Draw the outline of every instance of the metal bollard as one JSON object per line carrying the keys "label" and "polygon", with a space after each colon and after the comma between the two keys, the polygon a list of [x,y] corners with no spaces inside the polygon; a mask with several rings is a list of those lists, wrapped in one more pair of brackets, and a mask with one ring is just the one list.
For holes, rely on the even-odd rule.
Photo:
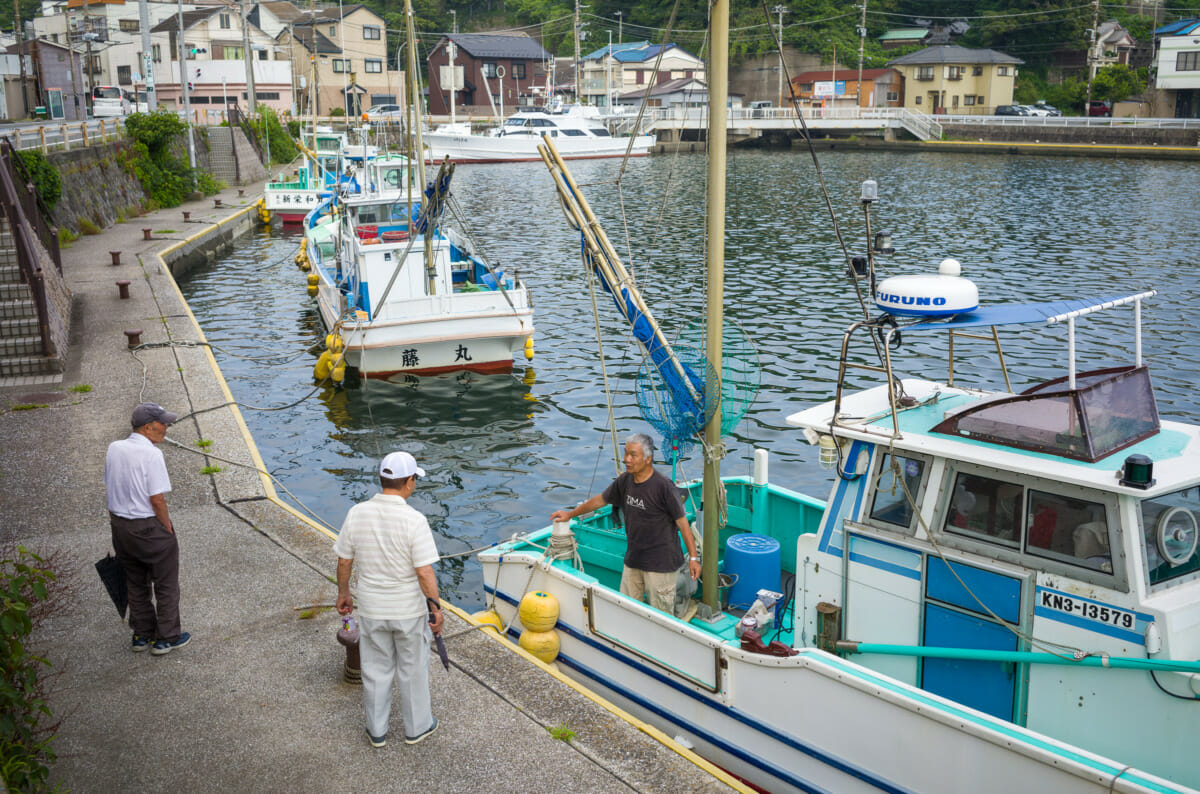
{"label": "metal bollard", "polygon": [[184,222],[188,222],[190,219],[190,211],[182,211],[183,218]]}
{"label": "metal bollard", "polygon": [[120,261],[121,251],[110,251],[111,261],[112,266],[118,266],[122,263]]}
{"label": "metal bollard", "polygon": [[222,199],[218,198],[214,198],[214,208],[221,208],[222,206]]}
{"label": "metal bollard", "polygon": [[144,237],[144,240],[150,240],[153,238],[151,237],[152,229],[150,228],[144,228],[142,229]]}
{"label": "metal bollard", "polygon": [[127,299],[130,297],[129,288],[131,282],[128,280],[117,280],[116,284],[119,290],[119,295],[120,299]]}
{"label": "metal bollard", "polygon": [[346,683],[357,685],[361,685],[361,661],[359,645],[359,632],[357,628],[349,631],[342,627],[337,633],[337,641],[346,648],[346,657],[343,669],[343,678]]}
{"label": "metal bollard", "polygon": [[244,189],[238,189],[237,192],[239,198],[245,197],[244,196]]}
{"label": "metal bollard", "polygon": [[140,329],[131,329],[123,331],[128,339],[128,348],[135,348],[141,344],[140,337],[142,330]]}

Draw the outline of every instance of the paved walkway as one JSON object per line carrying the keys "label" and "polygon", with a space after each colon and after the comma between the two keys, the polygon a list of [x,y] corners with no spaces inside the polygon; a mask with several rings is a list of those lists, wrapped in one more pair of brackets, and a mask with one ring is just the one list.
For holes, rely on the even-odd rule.
{"label": "paved walkway", "polygon": [[[159,211],[79,240],[64,250],[64,266],[74,298],[73,345],[61,385],[23,385],[0,389],[0,544],[6,552],[17,542],[51,559],[66,587],[55,612],[39,627],[34,642],[55,667],[50,706],[60,722],[52,781],[72,791],[319,791],[542,792],[581,791],[712,792],[730,790],[683,750],[582,694],[556,675],[452,615],[448,621],[449,672],[435,662],[431,687],[440,730],[417,748],[395,741],[378,751],[365,742],[360,689],[341,682],[343,651],[335,642],[336,619],[331,609],[305,609],[334,602],[332,542],[266,498],[259,476],[247,469],[206,460],[196,442],[208,438],[213,455],[252,464],[257,454],[237,415],[227,408],[183,418],[167,435],[182,446],[162,445],[174,487],[167,499],[181,544],[183,627],[194,636],[189,646],[161,657],[129,652],[129,636],[91,567],[110,547],[102,477],[105,446],[128,433],[130,411],[143,398],[183,414],[223,404],[229,399],[204,347],[162,346],[129,353],[123,330],[140,326],[144,343],[198,342],[201,333],[155,253],[231,215],[208,199],[188,206],[193,218],[185,224],[180,209]],[[576,732],[570,743],[552,738],[547,729],[559,725]],[[119,300],[116,279],[132,281],[130,300]],[[227,205],[248,206],[231,188],[222,197]],[[391,735],[403,734],[397,709],[393,710]],[[108,251],[121,250],[121,266],[112,266]],[[216,475],[201,472],[210,463],[225,467]]]}

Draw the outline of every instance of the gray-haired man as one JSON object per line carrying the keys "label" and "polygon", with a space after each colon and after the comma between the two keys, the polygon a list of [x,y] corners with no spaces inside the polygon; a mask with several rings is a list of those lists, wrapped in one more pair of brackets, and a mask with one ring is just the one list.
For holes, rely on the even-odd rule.
{"label": "gray-haired man", "polygon": [[615,505],[624,515],[627,546],[620,588],[623,594],[639,599],[648,594],[651,607],[670,613],[675,613],[677,572],[684,563],[676,532],[682,536],[688,555],[688,569],[693,582],[700,576],[700,561],[691,527],[688,521],[676,486],[653,467],[653,441],[647,436],[638,432],[626,440],[624,455],[625,471],[603,491],[572,510],[558,510],[551,515],[551,521],[564,521],[595,510],[605,504]]}

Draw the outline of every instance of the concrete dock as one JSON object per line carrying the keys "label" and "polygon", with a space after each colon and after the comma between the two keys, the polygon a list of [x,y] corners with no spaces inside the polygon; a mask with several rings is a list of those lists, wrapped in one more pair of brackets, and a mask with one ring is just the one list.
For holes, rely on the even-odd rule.
{"label": "concrete dock", "polygon": [[[159,253],[174,258],[186,249],[201,257],[212,241],[254,222],[259,185],[221,193],[225,208],[215,208],[211,197],[180,208],[158,211],[79,239],[63,251],[64,271],[73,296],[72,347],[62,379],[11,378],[0,385],[0,545],[6,557],[18,543],[48,559],[63,586],[34,636],[35,649],[52,663],[49,703],[58,726],[51,782],[72,791],[346,791],[513,792],[715,792],[746,789],[663,735],[570,684],[564,677],[456,614],[447,614],[448,672],[434,659],[431,682],[438,732],[417,747],[404,745],[398,707],[393,709],[388,747],[373,750],[365,737],[361,688],[342,682],[343,650],[336,642],[333,541],[272,499],[252,440],[190,313]],[[120,621],[92,566],[111,548],[102,477],[106,445],[128,434],[130,410],[142,400],[155,401],[185,417],[170,429],[164,451],[173,486],[166,499],[180,540],[183,629],[192,633],[190,645],[161,657],[130,652],[130,630]],[[124,331],[137,328],[148,347],[131,353]],[[129,299],[118,298],[119,279],[132,281]],[[574,732],[568,742],[550,735],[551,727]],[[110,251],[121,251],[121,265],[111,265]]]}

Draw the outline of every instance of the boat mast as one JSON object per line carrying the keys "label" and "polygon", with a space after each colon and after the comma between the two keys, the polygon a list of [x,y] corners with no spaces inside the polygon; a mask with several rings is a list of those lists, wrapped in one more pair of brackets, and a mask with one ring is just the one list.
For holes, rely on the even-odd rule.
{"label": "boat mast", "polygon": [[[422,190],[425,180],[425,154],[421,126],[419,77],[417,69],[415,27],[412,0],[405,0],[407,56],[408,63],[407,96],[410,142],[415,134],[416,149],[415,166],[420,177],[417,188]],[[436,273],[433,261],[433,227],[431,223],[423,234],[427,284],[427,294],[434,295],[436,291]],[[413,160],[410,159],[409,198],[409,208],[413,206]]]}
{"label": "boat mast", "polygon": [[[729,24],[729,0],[714,0],[710,12],[709,116],[708,132],[707,287],[706,356],[714,374],[722,374],[724,256],[725,230],[726,126],[728,82]],[[721,436],[721,409],[719,403],[704,431],[705,461],[702,491],[703,507],[703,543],[702,552],[703,602],[715,616],[720,610],[717,566],[719,550],[719,528],[718,489],[720,485],[720,459],[723,455]]]}

